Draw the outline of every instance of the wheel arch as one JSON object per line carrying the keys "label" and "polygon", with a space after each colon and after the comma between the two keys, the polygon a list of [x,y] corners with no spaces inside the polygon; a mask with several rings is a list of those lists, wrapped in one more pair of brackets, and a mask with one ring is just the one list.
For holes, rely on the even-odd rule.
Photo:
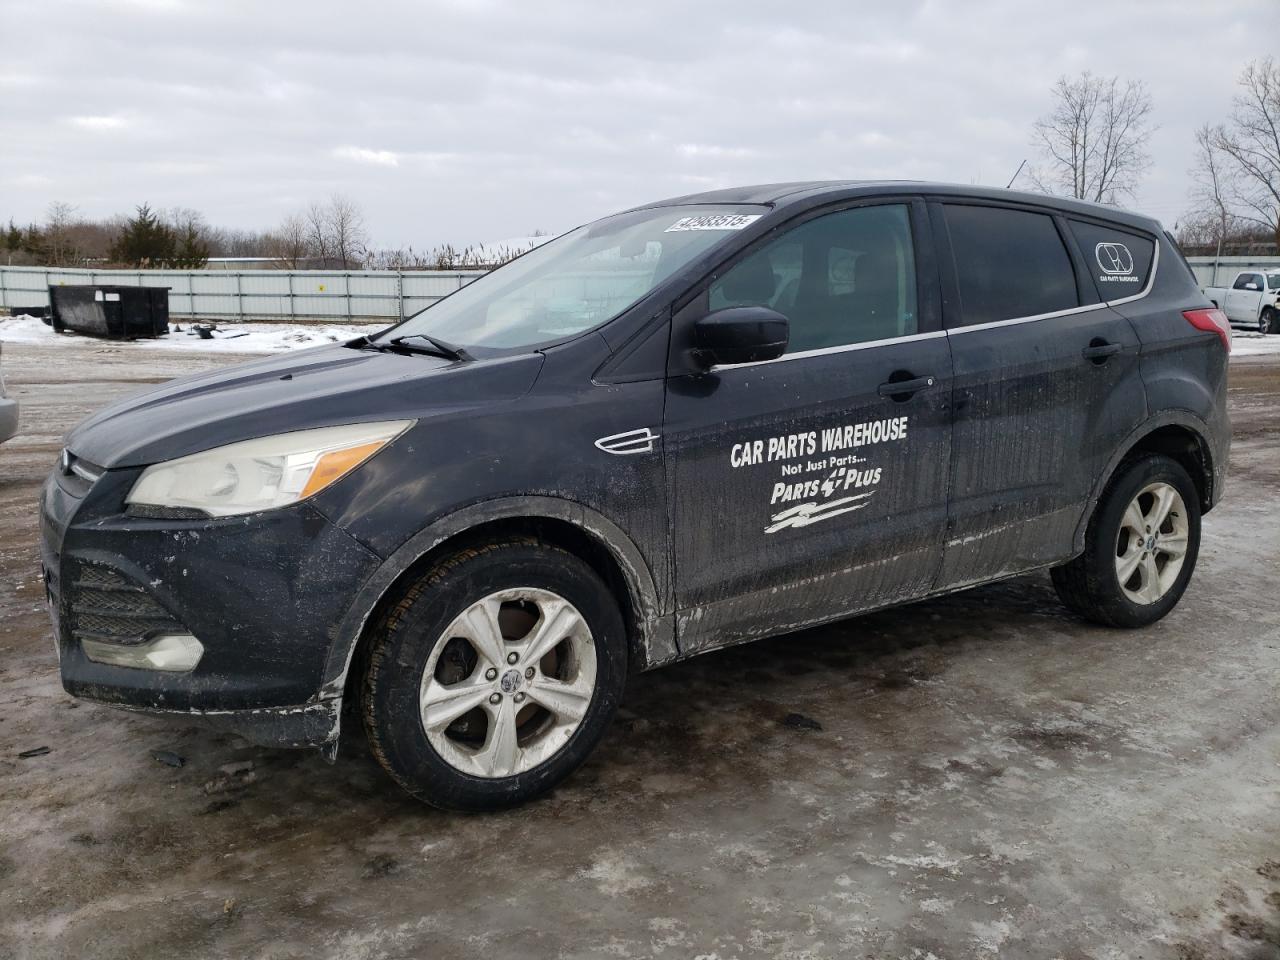
{"label": "wheel arch", "polygon": [[1076,530],[1075,543],[1077,551],[1083,549],[1085,532],[1103,494],[1120,468],[1127,462],[1139,456],[1156,453],[1169,456],[1185,468],[1195,485],[1202,513],[1208,512],[1219,497],[1216,489],[1214,452],[1208,439],[1209,429],[1206,423],[1188,411],[1172,411],[1147,421],[1137,428],[1120,444],[1095,484],[1086,509]]}
{"label": "wheel arch", "polygon": [[431,523],[394,552],[364,585],[334,635],[325,666],[320,699],[344,696],[355,673],[354,665],[382,611],[404,587],[442,557],[466,546],[510,537],[529,536],[563,547],[589,563],[606,581],[619,601],[627,628],[631,662],[643,670],[677,657],[672,616],[666,614],[648,563],[629,536],[611,520],[578,503],[557,497],[525,496],[476,503]]}

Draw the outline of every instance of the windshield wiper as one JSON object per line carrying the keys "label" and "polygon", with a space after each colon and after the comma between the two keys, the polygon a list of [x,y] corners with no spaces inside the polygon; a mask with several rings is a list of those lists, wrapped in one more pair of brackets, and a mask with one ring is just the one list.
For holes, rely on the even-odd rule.
{"label": "windshield wiper", "polygon": [[[404,349],[436,354],[455,361],[470,361],[475,359],[462,348],[425,334],[411,334],[393,338],[388,342],[393,345]],[[424,340],[430,349],[417,348],[407,345],[407,341]]]}
{"label": "windshield wiper", "polygon": [[[471,361],[475,358],[461,347],[453,345],[425,334],[411,334],[396,337],[384,342],[365,337],[359,345],[377,350],[393,350],[398,349],[409,352],[438,356],[455,361]],[[412,341],[425,341],[421,344],[415,345]]]}

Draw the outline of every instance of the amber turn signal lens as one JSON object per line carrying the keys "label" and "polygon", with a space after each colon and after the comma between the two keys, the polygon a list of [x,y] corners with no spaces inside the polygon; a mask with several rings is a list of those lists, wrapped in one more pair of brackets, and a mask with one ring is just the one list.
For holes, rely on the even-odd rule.
{"label": "amber turn signal lens", "polygon": [[320,457],[299,497],[304,499],[320,491],[365,461],[385,445],[386,441],[380,440],[340,450],[329,452]]}

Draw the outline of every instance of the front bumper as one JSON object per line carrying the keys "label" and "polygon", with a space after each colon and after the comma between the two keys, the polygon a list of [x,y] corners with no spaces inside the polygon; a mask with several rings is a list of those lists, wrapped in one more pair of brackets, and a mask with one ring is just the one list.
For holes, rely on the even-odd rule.
{"label": "front bumper", "polygon": [[17,401],[11,398],[0,397],[0,444],[16,434],[18,425],[18,406]]}
{"label": "front bumper", "polygon": [[[41,555],[64,688],[74,696],[134,709],[197,716],[233,729],[255,742],[286,746],[319,745],[336,739],[338,699],[320,700],[324,666],[337,628],[359,588],[380,563],[379,558],[307,503],[250,516],[196,520],[136,518],[124,514],[124,499],[142,468],[106,471],[94,482],[57,468],[44,485],[41,501]],[[98,663],[86,657],[83,640],[134,645],[161,633],[193,634],[205,648],[200,660],[189,673],[164,672]]]}

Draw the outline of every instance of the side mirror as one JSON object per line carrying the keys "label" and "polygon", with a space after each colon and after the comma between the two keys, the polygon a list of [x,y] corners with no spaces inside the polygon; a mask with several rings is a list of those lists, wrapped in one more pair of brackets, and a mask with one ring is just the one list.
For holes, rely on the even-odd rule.
{"label": "side mirror", "polygon": [[696,321],[693,328],[694,346],[698,361],[705,367],[756,362],[774,359],[785,353],[789,338],[789,321],[785,316],[768,308],[759,306],[728,307],[712,312]]}

